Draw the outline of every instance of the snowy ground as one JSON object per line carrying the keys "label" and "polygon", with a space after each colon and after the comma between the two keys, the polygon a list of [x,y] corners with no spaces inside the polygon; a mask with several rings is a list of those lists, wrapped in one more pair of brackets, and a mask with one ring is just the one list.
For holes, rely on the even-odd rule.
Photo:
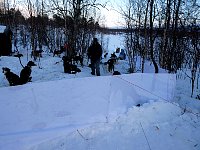
{"label": "snowy ground", "polygon": [[[190,84],[188,79],[183,77],[176,80],[175,75],[167,74],[164,70],[160,70],[161,74],[155,75],[151,64],[146,63],[145,68],[145,74],[127,74],[128,65],[127,61],[120,61],[116,64],[115,69],[121,72],[123,76],[112,76],[107,70],[105,65],[101,64],[101,76],[97,77],[90,74],[91,70],[87,65],[87,60],[84,67],[78,66],[82,72],[72,75],[64,73],[61,57],[52,57],[52,54],[45,53],[39,63],[37,60],[37,66],[32,68],[32,82],[22,86],[10,87],[7,81],[2,73],[0,73],[0,144],[0,150],[91,150],[89,149],[98,150],[133,150],[131,149],[140,150],[200,150],[200,101],[190,97]],[[8,67],[15,73],[19,75],[22,68],[17,57],[0,57],[0,68],[4,67]],[[27,62],[26,52],[25,52],[21,62],[25,65]],[[30,61],[30,54],[28,56]]]}

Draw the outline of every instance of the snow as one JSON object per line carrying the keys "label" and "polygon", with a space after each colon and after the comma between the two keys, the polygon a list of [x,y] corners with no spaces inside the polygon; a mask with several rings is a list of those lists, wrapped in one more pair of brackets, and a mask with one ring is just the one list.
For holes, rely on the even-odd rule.
{"label": "snow", "polygon": [[[179,150],[200,150],[200,120],[199,116],[200,102],[190,97],[190,87],[189,80],[183,78],[179,78],[174,74],[167,74],[165,70],[160,69],[161,74],[154,74],[153,67],[148,61],[145,65],[145,73],[141,73],[127,74],[128,64],[126,60],[119,60],[115,66],[116,70],[120,71],[123,74],[119,76],[113,76],[107,70],[105,65],[101,64],[101,76],[97,77],[90,74],[91,71],[86,62],[84,67],[78,66],[82,72],[75,74],[68,74],[64,73],[62,62],[60,57],[53,57],[48,53],[44,53],[41,62],[37,61],[37,66],[32,68],[32,82],[27,84],[13,87],[9,86],[7,81],[2,73],[0,73],[0,144],[0,150],[65,150],[69,149],[80,150],[86,149],[103,150],[130,150],[134,149],[139,150]],[[4,56],[0,58],[0,67],[8,67],[15,73],[19,75],[21,68],[18,58]],[[119,46],[114,41],[119,41],[120,37],[116,40],[112,34],[112,46],[108,46],[111,51]],[[23,65],[27,63],[26,51],[21,51],[25,55],[22,58]]]}
{"label": "snow", "polygon": [[[0,149],[26,149],[33,144],[38,144],[42,141],[49,139],[49,136],[54,137],[67,134],[81,127],[100,123],[113,122],[121,114],[125,113],[133,106],[159,100],[160,95],[165,99],[170,100],[173,93],[168,92],[168,95],[162,95],[158,89],[162,83],[164,85],[161,89],[165,91],[173,91],[175,83],[174,75],[166,74],[158,75],[158,81],[153,83],[152,87],[149,87],[157,75],[147,74],[132,74],[128,75],[123,75],[119,77],[115,76],[95,77],[89,77],[74,79],[69,79],[30,84],[14,87],[6,87],[0,89],[0,93],[4,93],[3,99],[1,102],[0,119],[1,117],[0,134],[0,145],[4,147]],[[143,94],[145,91],[142,92],[134,87],[134,79],[143,86],[142,88],[147,89],[155,95],[150,96]],[[147,81],[142,79],[149,79],[149,83]],[[3,145],[6,143],[13,143],[11,144]]]}

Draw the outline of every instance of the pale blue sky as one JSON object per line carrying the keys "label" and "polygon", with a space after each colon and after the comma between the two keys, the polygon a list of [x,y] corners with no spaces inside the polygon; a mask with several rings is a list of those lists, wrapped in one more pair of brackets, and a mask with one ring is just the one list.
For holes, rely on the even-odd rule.
{"label": "pale blue sky", "polygon": [[[108,9],[106,9],[102,8],[100,12],[101,14],[101,18],[103,18],[100,23],[101,24],[103,24],[107,27],[113,27],[122,26],[122,22],[123,22],[122,18],[118,12],[116,11],[115,10],[120,7],[121,7],[121,5],[122,1],[118,0],[98,0],[97,3],[100,3],[105,4],[107,2],[106,8]],[[22,4],[22,5],[23,5],[28,1],[24,0],[9,0],[7,0],[11,2],[9,2],[12,6],[9,7],[13,7],[13,2],[15,1],[16,5],[17,8],[22,7],[19,9],[23,9],[24,7],[25,6],[18,6]],[[23,4],[22,1],[24,1],[26,2],[25,3],[23,2]],[[19,3],[20,1],[22,2],[20,4]]]}
{"label": "pale blue sky", "polygon": [[108,9],[102,9],[101,13],[102,17],[106,18],[105,19],[105,22],[102,22],[108,27],[115,27],[122,26],[123,22],[123,20],[121,16],[116,10],[120,8],[118,7],[121,7],[122,1],[120,0],[101,0],[102,4],[103,3],[107,2],[107,6],[106,8]]}

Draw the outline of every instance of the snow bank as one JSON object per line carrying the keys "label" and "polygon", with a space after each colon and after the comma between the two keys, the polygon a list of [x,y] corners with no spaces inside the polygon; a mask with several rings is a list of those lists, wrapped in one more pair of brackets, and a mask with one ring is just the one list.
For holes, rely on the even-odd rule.
{"label": "snow bank", "polygon": [[143,107],[132,107],[126,114],[119,116],[117,120],[112,123],[101,124],[95,125],[75,131],[65,136],[53,139],[32,147],[31,150],[88,150],[92,149],[97,150],[150,150],[199,150],[200,146],[198,143],[200,142],[199,137],[199,132],[196,132],[200,129],[199,124],[200,126],[199,120],[196,116],[185,113],[185,115],[180,108],[170,103],[168,103],[161,101],[157,102],[149,103],[144,104]]}
{"label": "snow bank", "polygon": [[129,108],[133,107],[134,105],[147,103],[151,101],[164,100],[170,100],[173,96],[173,91],[175,84],[175,79],[174,75],[166,74],[155,75],[149,74],[132,74],[128,75],[85,78],[62,80],[48,82],[36,83],[13,87],[0,88],[0,93],[1,97],[0,104],[0,116],[1,120],[0,125],[0,150],[10,150],[8,149],[17,150],[22,150],[30,148],[32,146],[57,137],[64,136],[78,129],[86,127],[96,124],[109,122],[115,120],[118,116],[120,114],[127,112]]}
{"label": "snow bank", "polygon": [[143,74],[141,73],[137,73],[133,75],[131,75],[127,74],[119,77],[125,81],[123,82],[125,82],[134,88],[137,94],[143,96],[147,97],[151,99],[158,99],[166,101],[171,101],[174,96],[174,89],[176,85],[176,79],[175,74],[164,74],[166,73],[161,74],[147,73]]}
{"label": "snow bank", "polygon": [[117,150],[115,149],[124,150],[151,150],[149,149],[156,150],[196,150],[200,150],[200,136],[199,132],[200,128],[200,123],[199,118],[195,115],[189,113],[185,113],[181,108],[176,106],[175,104],[162,101],[146,103],[141,107],[134,107],[130,108],[126,114],[123,114],[118,117],[115,122],[111,122],[92,125],[88,127],[77,130],[62,137],[54,138],[48,141],[39,144],[34,146],[30,150],[72,150],[81,150],[85,149],[87,150],[91,149],[98,150]]}

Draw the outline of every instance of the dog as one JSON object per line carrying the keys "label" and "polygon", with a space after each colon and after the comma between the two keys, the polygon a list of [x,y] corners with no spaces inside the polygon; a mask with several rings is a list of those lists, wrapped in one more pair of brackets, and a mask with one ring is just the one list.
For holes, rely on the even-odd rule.
{"label": "dog", "polygon": [[36,65],[33,61],[29,61],[25,67],[21,70],[20,75],[20,80],[21,84],[24,84],[31,81],[32,77],[31,76],[32,69],[31,71],[32,66],[36,66]]}
{"label": "dog", "polygon": [[117,62],[117,57],[114,51],[113,53],[112,53],[110,58],[114,60],[114,64],[115,63]]}
{"label": "dog", "polygon": [[43,50],[35,50],[31,52],[31,59],[33,57],[35,61],[38,57],[39,59],[43,56],[42,55]]}
{"label": "dog", "polygon": [[53,57],[56,55],[60,57],[60,53],[61,54],[65,51],[64,46],[60,46],[60,50],[54,50],[53,55]]}
{"label": "dog", "polygon": [[60,50],[54,50],[53,55],[53,57],[56,55],[60,57],[60,55],[64,52]]}
{"label": "dog", "polygon": [[120,75],[122,74],[118,71],[114,71],[113,74],[114,75]]}
{"label": "dog", "polygon": [[72,64],[72,60],[68,57],[67,56],[63,56],[62,58],[63,62],[64,70],[65,73],[74,74],[78,73],[76,72],[81,72],[81,71],[77,66],[77,65]]}
{"label": "dog", "polygon": [[104,55],[104,59],[106,59],[108,54],[109,53],[105,53]]}
{"label": "dog", "polygon": [[120,47],[116,48],[116,53],[119,53],[120,52],[120,48],[118,48]]}
{"label": "dog", "polygon": [[5,67],[2,68],[4,74],[6,77],[6,78],[8,81],[10,85],[10,86],[14,86],[19,85],[21,84],[20,79],[20,77],[12,72],[11,72],[9,68]]}
{"label": "dog", "polygon": [[23,54],[17,53],[19,54],[15,54],[14,57],[18,57],[19,58],[23,57]]}
{"label": "dog", "polygon": [[111,59],[113,58],[109,59],[107,62],[108,66],[108,71],[110,72],[114,72],[114,67],[115,59]]}
{"label": "dog", "polygon": [[81,72],[81,71],[77,66],[77,65],[70,64],[69,67],[69,69],[71,74],[76,74],[77,72]]}
{"label": "dog", "polygon": [[73,63],[74,61],[77,65],[79,61],[82,67],[83,65],[83,57],[80,55],[75,55],[77,56],[72,57]]}

